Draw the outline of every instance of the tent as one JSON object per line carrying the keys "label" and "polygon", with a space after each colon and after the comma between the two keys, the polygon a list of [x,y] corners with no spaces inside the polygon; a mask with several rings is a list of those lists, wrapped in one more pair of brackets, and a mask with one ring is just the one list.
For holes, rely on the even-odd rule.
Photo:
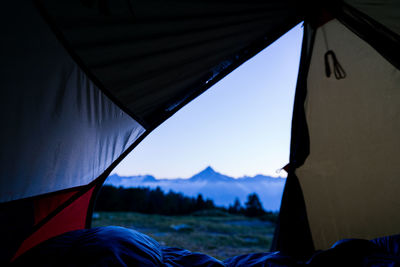
{"label": "tent", "polygon": [[288,173],[273,249],[296,255],[308,255],[316,249],[325,249],[338,239],[352,237],[368,239],[400,233],[400,196],[400,157],[396,154],[400,149],[400,71],[400,2],[395,0],[376,1],[371,0],[320,1],[266,0],[201,0],[58,0],[39,0],[35,1],[8,1],[3,3],[0,13],[2,38],[1,47],[0,112],[2,128],[1,135],[0,170],[1,262],[9,262],[47,239],[69,231],[90,227],[91,215],[97,191],[113,168],[149,133],[182,107],[303,20],[304,36],[293,114],[290,162],[287,167]]}

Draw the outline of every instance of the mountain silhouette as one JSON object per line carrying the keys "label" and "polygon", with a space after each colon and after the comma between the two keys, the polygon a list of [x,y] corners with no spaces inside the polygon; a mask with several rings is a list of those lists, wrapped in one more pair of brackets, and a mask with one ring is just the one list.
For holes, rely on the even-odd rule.
{"label": "mountain silhouette", "polygon": [[108,177],[104,184],[127,188],[132,187],[147,187],[154,188],[159,187],[166,192],[171,191],[183,193],[184,195],[196,197],[198,194],[202,194],[204,198],[209,198],[213,200],[216,205],[227,207],[233,203],[237,197],[243,206],[248,195],[252,193],[257,193],[262,203],[265,210],[270,210],[275,211],[279,209],[284,185],[286,179],[282,178],[275,178],[263,175],[257,175],[253,177],[246,176],[238,178],[234,178],[220,173],[216,171],[209,165],[207,168],[187,179],[178,178],[174,179],[157,179],[153,176],[149,175],[141,175],[124,177],[114,174]]}
{"label": "mountain silhouette", "polygon": [[190,182],[203,181],[210,182],[229,181],[233,180],[235,179],[217,172],[210,166],[207,167],[207,168],[197,174],[193,176],[189,179]]}

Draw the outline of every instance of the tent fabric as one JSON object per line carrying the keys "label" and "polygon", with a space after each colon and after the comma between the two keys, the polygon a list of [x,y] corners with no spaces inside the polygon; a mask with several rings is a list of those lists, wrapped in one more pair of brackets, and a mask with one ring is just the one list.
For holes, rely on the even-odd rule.
{"label": "tent fabric", "polygon": [[64,208],[59,212],[51,217],[48,217],[48,221],[42,220],[40,227],[36,227],[35,231],[23,241],[14,255],[12,261],[33,247],[55,236],[71,231],[85,228],[86,224],[86,218],[88,211],[89,203],[93,195],[94,187],[92,187],[86,192],[77,198],[70,204]]}
{"label": "tent fabric", "polygon": [[[400,71],[383,58],[379,53],[336,20],[332,20],[318,29],[316,35],[310,68],[307,81],[307,97],[305,101],[306,114],[310,140],[310,153],[304,165],[297,169],[296,173],[303,189],[307,212],[314,243],[317,249],[327,249],[334,241],[344,238],[372,238],[399,233],[400,217],[398,211],[400,201],[398,194],[400,187],[398,180],[400,173],[398,152],[400,148],[398,136],[400,129]],[[347,74],[346,78],[338,80],[332,77],[328,78],[325,73],[324,56],[328,50],[333,50]]]}
{"label": "tent fabric", "polygon": [[389,29],[398,35],[400,35],[400,24],[398,20],[400,12],[400,2],[397,0],[385,0],[381,1],[371,0],[345,0],[344,2],[350,5],[358,10],[362,12],[376,21],[384,25]]}
{"label": "tent fabric", "polygon": [[[354,33],[369,44],[371,46],[387,60],[400,70],[400,56],[398,52],[398,48],[400,45],[400,36],[389,28],[354,8],[348,5],[344,5],[339,10],[332,10],[336,16],[338,20]],[[396,5],[391,8],[396,9]]]}
{"label": "tent fabric", "polygon": [[294,170],[302,165],[309,154],[309,141],[308,130],[305,113],[304,104],[307,92],[307,78],[313,47],[315,35],[315,30],[309,23],[305,23],[301,53],[300,63],[293,110],[290,157],[290,162],[287,167],[288,174],[284,190],[282,197],[278,223],[276,227],[274,237],[271,248],[274,251],[280,251],[301,258],[308,258],[314,251],[314,245],[309,227],[303,193],[298,178],[295,173]]}
{"label": "tent fabric", "polygon": [[178,0],[162,1],[158,0],[144,1],[103,1],[105,6],[87,5],[78,0],[50,1],[44,0],[42,5],[45,13],[49,15],[50,20],[65,38],[65,42],[101,84],[105,91],[109,93],[132,115],[147,128],[153,128],[172,114],[185,103],[202,92],[231,70],[258,52],[301,21],[296,2],[291,0],[269,1],[254,0],[250,2],[246,1],[188,1]]}
{"label": "tent fabric", "polygon": [[0,45],[2,77],[0,81],[0,119],[2,123],[0,161],[3,166],[0,171],[0,202],[6,202],[88,184],[95,179],[132,144],[138,139],[145,130],[142,126],[122,111],[100,91],[72,59],[59,42],[30,1],[21,3],[11,2],[1,9],[1,27],[4,38]]}
{"label": "tent fabric", "polygon": [[62,205],[74,196],[80,192],[78,191],[69,191],[65,192],[61,192],[57,194],[51,194],[51,195],[33,199],[34,219],[35,225],[40,223],[45,219],[53,212],[55,211]]}

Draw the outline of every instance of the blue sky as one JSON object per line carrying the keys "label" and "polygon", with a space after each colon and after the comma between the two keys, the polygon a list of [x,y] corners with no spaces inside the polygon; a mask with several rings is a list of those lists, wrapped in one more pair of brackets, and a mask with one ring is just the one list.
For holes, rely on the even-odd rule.
{"label": "blue sky", "polygon": [[211,165],[216,171],[235,177],[260,174],[275,176],[286,176],[285,171],[279,173],[275,172],[288,163],[291,121],[295,87],[297,76],[303,30],[300,24],[248,61],[179,111],[173,116],[157,128],[146,138],[115,168],[113,172],[123,175],[151,174],[158,178],[187,178]]}

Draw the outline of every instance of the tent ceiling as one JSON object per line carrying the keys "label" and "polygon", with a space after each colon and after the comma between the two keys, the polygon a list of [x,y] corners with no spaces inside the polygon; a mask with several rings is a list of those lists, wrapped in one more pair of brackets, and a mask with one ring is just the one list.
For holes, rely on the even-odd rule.
{"label": "tent ceiling", "polygon": [[291,0],[267,1],[231,1],[227,5],[227,1],[162,1],[158,0],[144,1],[110,1],[109,6],[90,5],[83,5],[80,0],[47,1],[43,3],[46,10],[66,39],[67,43],[81,60],[83,64],[95,77],[103,89],[130,114],[145,126],[150,127],[156,126],[176,111],[182,104],[196,96],[235,67],[252,56],[301,21],[296,2]]}
{"label": "tent ceiling", "polygon": [[392,31],[400,35],[400,25],[399,21],[400,7],[400,1],[396,0],[345,0],[345,2],[359,10],[369,16],[373,19],[382,24]]}

